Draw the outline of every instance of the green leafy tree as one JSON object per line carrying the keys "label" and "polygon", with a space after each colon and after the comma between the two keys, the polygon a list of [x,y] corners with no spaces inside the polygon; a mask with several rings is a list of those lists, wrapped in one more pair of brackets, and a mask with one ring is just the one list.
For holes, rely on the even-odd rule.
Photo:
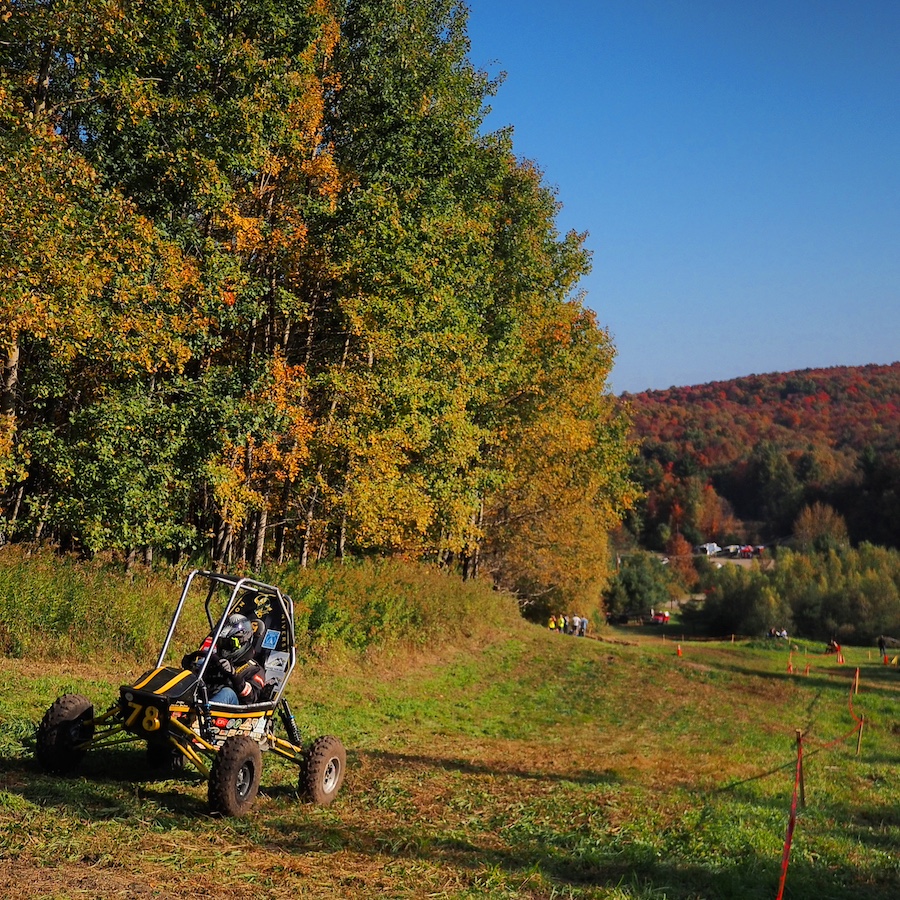
{"label": "green leafy tree", "polygon": [[33,458],[42,460],[46,487],[43,515],[49,525],[58,527],[64,535],[76,530],[79,542],[85,551],[114,550],[126,558],[138,549],[154,548],[175,553],[197,549],[197,533],[187,517],[191,488],[178,464],[178,457],[185,452],[186,423],[164,399],[138,389],[113,393],[75,411],[64,429],[34,429],[28,433],[28,446]]}
{"label": "green leafy tree", "polygon": [[669,599],[669,575],[666,568],[657,557],[648,553],[639,552],[631,554],[622,558],[615,574],[611,577],[603,595],[605,606],[608,614],[613,617],[631,611],[645,612],[651,609],[661,609]]}

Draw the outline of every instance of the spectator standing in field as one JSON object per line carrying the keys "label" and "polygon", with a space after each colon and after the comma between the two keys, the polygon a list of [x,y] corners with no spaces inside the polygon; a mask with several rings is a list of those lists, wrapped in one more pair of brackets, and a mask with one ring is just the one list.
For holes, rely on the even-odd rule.
{"label": "spectator standing in field", "polygon": [[577,636],[580,630],[580,624],[581,620],[578,615],[574,615],[572,619],[572,629],[571,631],[572,635]]}
{"label": "spectator standing in field", "polygon": [[587,631],[588,621],[586,617],[582,616],[581,619],[579,635],[583,637],[586,636]]}
{"label": "spectator standing in field", "polygon": [[550,631],[553,632],[556,630],[557,625],[556,620],[556,616],[551,614],[548,625]]}

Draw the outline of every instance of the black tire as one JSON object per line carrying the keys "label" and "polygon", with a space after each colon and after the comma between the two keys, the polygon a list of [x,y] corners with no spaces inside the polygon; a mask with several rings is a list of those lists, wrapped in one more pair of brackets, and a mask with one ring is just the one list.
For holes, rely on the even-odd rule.
{"label": "black tire", "polygon": [[244,815],[251,809],[257,795],[261,776],[262,760],[260,747],[256,741],[249,737],[241,735],[228,738],[217,753],[212,765],[209,778],[208,797],[211,811],[224,816],[237,817]]}
{"label": "black tire", "polygon": [[38,762],[46,771],[57,774],[64,774],[74,771],[84,756],[85,748],[75,749],[78,745],[91,740],[94,734],[93,705],[86,697],[76,694],[67,694],[58,698],[46,712],[37,730],[35,753]]}
{"label": "black tire", "polygon": [[320,805],[328,805],[334,800],[343,781],[346,769],[346,751],[338,738],[330,736],[318,737],[311,745],[306,752],[303,770],[301,771],[299,787],[300,793],[314,803]]}

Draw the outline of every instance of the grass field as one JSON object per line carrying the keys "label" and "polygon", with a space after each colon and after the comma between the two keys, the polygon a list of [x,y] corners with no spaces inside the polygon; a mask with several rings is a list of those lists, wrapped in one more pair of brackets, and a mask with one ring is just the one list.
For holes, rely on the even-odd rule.
{"label": "grass field", "polygon": [[[521,622],[502,632],[430,651],[335,656],[307,664],[292,680],[288,695],[306,734],[336,733],[348,747],[350,771],[334,806],[320,809],[296,800],[296,769],[267,755],[260,798],[250,816],[240,820],[211,819],[206,810],[206,783],[188,774],[176,780],[154,781],[139,746],[95,752],[73,779],[48,778],[31,761],[32,729],[54,697],[69,690],[85,693],[102,709],[142,666],[5,660],[0,680],[0,894],[6,898],[349,898],[658,898],[704,900],[775,898],[795,777],[797,728],[804,731],[806,807],[799,811],[784,896],[804,900],[888,900],[900,890],[900,674],[867,649],[846,648],[844,666],[812,647],[789,654],[787,645],[663,640],[660,630],[606,629],[595,640],[558,636]],[[850,701],[865,723],[859,756]],[[851,695],[856,668],[860,669],[859,693]]]}

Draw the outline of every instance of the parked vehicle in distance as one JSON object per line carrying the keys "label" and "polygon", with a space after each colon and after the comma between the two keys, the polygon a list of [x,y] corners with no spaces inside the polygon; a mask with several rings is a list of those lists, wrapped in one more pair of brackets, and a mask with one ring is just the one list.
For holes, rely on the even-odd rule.
{"label": "parked vehicle in distance", "polygon": [[722,552],[722,548],[715,542],[710,542],[699,545],[695,549],[695,553],[708,556],[715,556]]}

